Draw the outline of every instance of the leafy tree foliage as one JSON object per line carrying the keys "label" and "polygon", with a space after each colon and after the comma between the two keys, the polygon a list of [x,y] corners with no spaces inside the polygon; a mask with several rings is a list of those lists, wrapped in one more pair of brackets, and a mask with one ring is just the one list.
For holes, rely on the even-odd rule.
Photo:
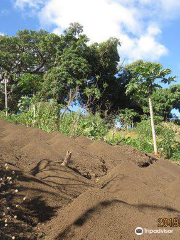
{"label": "leafy tree foliage", "polygon": [[42,90],[42,95],[47,98],[55,98],[58,102],[63,104],[67,103],[69,105],[71,101],[75,98],[80,88],[86,80],[88,76],[90,70],[90,66],[88,62],[85,57],[86,43],[88,40],[86,36],[82,34],[82,28],[79,24],[75,23],[76,24],[71,24],[69,28],[63,33],[66,35],[62,35],[60,43],[56,60],[56,65],[47,72],[44,77],[43,89]]}
{"label": "leafy tree foliage", "polygon": [[154,151],[156,155],[157,153],[157,148],[155,131],[154,122],[154,118],[152,102],[152,96],[153,92],[155,92],[156,88],[161,88],[161,87],[156,81],[158,78],[161,82],[165,83],[169,83],[174,80],[176,76],[172,77],[168,76],[171,72],[171,70],[169,69],[163,69],[162,65],[158,63],[144,62],[141,60],[139,60],[125,67],[132,73],[132,78],[128,85],[127,86],[127,94],[132,94],[132,97],[136,97],[138,102],[138,96],[143,96],[148,98],[149,102],[150,113],[151,121],[152,132],[154,144]]}
{"label": "leafy tree foliage", "polygon": [[120,122],[121,124],[126,126],[128,130],[129,127],[132,127],[133,129],[134,125],[134,121],[139,115],[138,113],[131,109],[127,108],[124,108],[126,109],[120,111],[120,116],[119,114]]}
{"label": "leafy tree foliage", "polygon": [[178,109],[180,113],[180,84],[176,84],[178,85],[174,85],[170,87],[170,90],[174,99],[173,106],[173,108],[177,109],[177,111]]}
{"label": "leafy tree foliage", "polygon": [[[176,109],[180,111],[180,93],[179,88],[180,90],[180,85],[173,85],[169,88],[160,88],[153,92],[152,97],[152,98],[154,109],[155,116],[163,117],[162,118],[163,121],[168,121],[173,117],[172,112],[171,114],[172,109]],[[147,97],[141,96],[139,96],[138,101],[138,105],[142,106],[143,112],[145,114],[148,116],[149,114],[149,110],[148,101]]]}
{"label": "leafy tree foliage", "polygon": [[162,65],[158,63],[146,62],[141,61],[143,60],[139,60],[125,67],[127,68],[125,69],[129,70],[132,75],[131,81],[130,82],[127,87],[127,93],[131,93],[132,97],[136,97],[137,102],[138,100],[137,96],[142,95],[148,97],[153,94],[154,91],[158,88],[162,88],[160,84],[156,82],[158,80],[163,83],[168,83],[168,84],[175,80],[176,76],[172,77],[167,75],[171,74],[171,70],[169,68],[165,69],[163,69]]}
{"label": "leafy tree foliage", "polygon": [[[111,38],[105,42],[99,44],[95,43],[89,46],[87,50],[87,59],[91,67],[91,71],[89,75],[84,88],[85,90],[81,95],[81,103],[87,105],[90,110],[94,113],[97,111],[106,111],[109,113],[113,111],[113,105],[116,99],[117,101],[118,89],[118,81],[115,75],[117,72],[117,66],[120,58],[118,52],[117,48],[120,44],[118,39],[114,38]],[[90,91],[92,95],[88,95]],[[90,90],[93,89],[93,91]]]}
{"label": "leafy tree foliage", "polygon": [[173,108],[177,108],[178,110],[178,105],[180,101],[180,92],[177,91],[178,87],[176,84],[168,89],[158,89],[153,93],[152,97],[154,104],[154,111],[157,116],[162,116],[164,121],[168,121],[169,119],[173,117],[171,113],[171,111]]}
{"label": "leafy tree foliage", "polygon": [[54,65],[54,63],[58,46],[60,38],[56,35],[55,34],[51,34],[43,30],[37,31],[39,32],[33,31],[26,30],[22,31],[17,32],[17,39],[19,43],[19,54],[18,58],[19,60],[20,74],[25,73],[38,74],[40,75],[44,73]]}
{"label": "leafy tree foliage", "polygon": [[[0,81],[4,79],[5,73],[8,77],[7,91],[8,93],[8,106],[11,112],[17,112],[19,108],[17,103],[26,97],[44,100],[46,101],[52,98],[56,99],[59,104],[64,104],[68,107],[75,99],[87,110],[94,114],[99,111],[101,112],[101,117],[110,118],[119,114],[122,109],[131,109],[141,115],[147,112],[148,107],[147,94],[144,93],[161,86],[154,82],[154,76],[158,76],[159,65],[147,64],[142,67],[141,61],[135,63],[127,68],[118,65],[120,58],[118,51],[120,44],[119,39],[111,38],[104,42],[89,44],[89,40],[83,32],[83,27],[77,23],[73,23],[59,36],[42,30],[38,31],[24,30],[18,32],[16,36],[0,36],[0,71],[1,77]],[[156,115],[161,116],[165,119],[168,119],[172,108],[180,109],[179,97],[180,95],[180,89],[179,85],[175,85],[168,89],[159,89],[151,93],[154,104],[154,110]],[[0,109],[4,109],[4,85],[2,81],[0,84]],[[167,83],[167,79],[164,78],[168,72],[161,69],[161,80]],[[126,90],[127,86],[132,95],[126,95]],[[146,83],[153,82],[147,90]],[[134,90],[131,92],[129,82]],[[140,120],[140,117],[136,117],[135,121]],[[131,70],[136,67],[136,73]],[[138,83],[133,80],[139,78]]]}
{"label": "leafy tree foliage", "polygon": [[[18,32],[16,37],[0,36],[0,43],[1,47],[0,52],[0,73],[3,77],[6,72],[8,75],[8,96],[9,106],[11,110],[17,111],[17,107],[18,101],[24,92],[24,88],[26,83],[26,90],[31,88],[29,84],[30,79],[34,79],[42,77],[45,72],[52,67],[53,63],[54,64],[59,38],[56,34],[51,34],[43,30],[37,31],[39,32],[33,31],[26,30]],[[23,82],[23,88],[21,88],[21,84],[17,85],[19,81]],[[31,73],[35,76],[30,76]]]}

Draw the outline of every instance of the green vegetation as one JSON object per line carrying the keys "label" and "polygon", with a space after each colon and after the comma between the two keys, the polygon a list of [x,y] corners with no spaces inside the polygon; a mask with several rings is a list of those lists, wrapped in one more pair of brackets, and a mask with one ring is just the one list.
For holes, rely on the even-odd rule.
{"label": "green vegetation", "polygon": [[[175,77],[170,76],[172,70],[164,68],[158,63],[144,62],[140,60],[126,66],[118,65],[120,58],[118,51],[120,44],[119,39],[111,38],[104,42],[89,44],[89,40],[83,32],[83,27],[77,23],[73,23],[64,32],[61,37],[43,30],[37,31],[24,30],[18,32],[16,37],[0,36],[0,117],[12,122],[40,128],[48,132],[58,131],[72,137],[83,135],[93,139],[99,139],[104,140],[111,144],[128,144],[144,152],[155,152],[166,158],[170,158],[177,161],[180,159],[180,146],[178,119],[175,124],[168,122],[173,117],[170,110],[175,109],[180,110],[180,85],[178,84],[165,89],[161,88],[160,82],[167,83],[174,81]],[[83,108],[86,114],[70,111],[71,107],[77,104]],[[121,131],[115,127],[116,120],[121,124]]]}
{"label": "green vegetation", "polygon": [[126,68],[131,73],[132,77],[127,87],[126,93],[129,94],[138,101],[141,96],[145,97],[143,98],[148,98],[149,102],[149,108],[151,123],[152,132],[154,147],[154,152],[156,156],[158,153],[156,138],[154,122],[154,117],[152,100],[152,96],[153,92],[155,92],[157,88],[160,88],[161,86],[155,82],[158,79],[160,79],[161,83],[169,83],[172,81],[174,81],[175,77],[166,77],[171,73],[171,69],[162,69],[162,66],[158,63],[144,62],[141,60],[128,65]]}
{"label": "green vegetation", "polygon": [[[156,125],[155,126],[157,141],[157,146],[159,150],[159,154],[163,157],[166,158],[170,158],[176,161],[179,161],[180,157],[180,141],[177,140],[175,132],[170,127],[169,129],[161,124],[159,125],[160,124]],[[124,140],[124,144],[127,144],[132,146],[141,151],[149,153],[153,152],[153,144],[152,137],[150,120],[143,120],[142,122],[137,124],[137,128],[135,130],[131,131],[129,136]]]}

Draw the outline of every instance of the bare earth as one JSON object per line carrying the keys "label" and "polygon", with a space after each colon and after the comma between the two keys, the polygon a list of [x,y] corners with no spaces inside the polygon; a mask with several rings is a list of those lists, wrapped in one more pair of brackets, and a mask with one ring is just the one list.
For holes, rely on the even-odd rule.
{"label": "bare earth", "polygon": [[[18,225],[10,226],[19,239],[72,240],[129,240],[144,239],[148,240],[155,239],[180,239],[180,227],[158,227],[158,218],[179,218],[180,224],[180,167],[177,165],[167,160],[153,158],[153,157],[136,150],[129,146],[112,146],[100,141],[93,141],[84,137],[80,137],[76,139],[72,139],[57,132],[49,134],[37,128],[30,128],[20,125],[12,124],[0,119],[0,165],[8,163],[11,169],[15,170],[19,177],[15,187],[19,190],[19,199],[27,194],[28,198],[23,205],[21,210],[18,214]],[[135,229],[138,227],[155,230],[163,229],[170,230],[174,232],[167,234],[163,233],[144,233],[140,236],[135,234]],[[72,156],[70,164],[68,168],[61,165],[68,149],[72,152]],[[20,229],[20,224],[25,227]]]}

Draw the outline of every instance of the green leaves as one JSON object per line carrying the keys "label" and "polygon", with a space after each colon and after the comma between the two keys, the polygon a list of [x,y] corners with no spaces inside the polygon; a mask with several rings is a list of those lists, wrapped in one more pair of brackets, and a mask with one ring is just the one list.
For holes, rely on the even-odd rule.
{"label": "green leaves", "polygon": [[75,91],[77,87],[77,86],[81,86],[84,82],[89,71],[89,65],[86,59],[81,56],[77,51],[78,50],[74,50],[71,48],[66,48],[60,58],[60,62],[58,67],[55,67],[50,70],[44,77],[43,92],[44,95],[48,97],[55,97],[59,102],[63,102],[67,96],[69,99],[68,93],[76,92]]}
{"label": "green leaves", "polygon": [[[152,102],[152,97],[151,97],[153,93],[156,89],[161,87],[160,85],[155,82],[158,78],[162,82],[164,82],[169,83],[175,79],[175,77],[166,77],[171,73],[171,69],[162,69],[162,66],[158,63],[144,62],[140,60],[126,66],[126,70],[128,70],[132,76],[132,78],[127,86],[127,90],[126,93],[132,95],[132,98],[136,99],[137,102],[140,102],[142,98],[148,98],[149,102],[149,106],[150,110],[149,111],[151,119],[152,133],[154,145],[154,151],[156,155],[159,152],[157,151],[156,136],[154,126],[154,119],[153,121],[154,116]],[[138,84],[138,89],[137,87]]]}
{"label": "green leaves", "polygon": [[11,108],[11,110],[17,111],[18,102],[21,96],[28,95],[32,95],[40,91],[41,87],[41,82],[43,74],[54,65],[55,60],[57,51],[58,44],[60,37],[42,30],[38,31],[23,30],[18,32],[16,37],[0,36],[0,74],[7,72],[9,77],[8,86],[8,95],[9,105]]}
{"label": "green leaves", "polygon": [[132,109],[125,108],[125,109],[120,111],[119,118],[121,125],[125,125],[125,126],[129,127],[130,124],[132,128],[133,127],[133,123],[135,118],[139,117],[139,114]]}
{"label": "green leaves", "polygon": [[[35,31],[27,30],[19,31],[16,37],[0,36],[0,73],[7,72],[9,77],[8,88],[8,99],[10,109],[15,112],[18,110],[17,105],[22,96],[30,96],[35,95],[44,99],[55,98],[60,103],[64,104],[69,103],[70,98],[76,96],[79,102],[83,107],[86,106],[89,111],[94,113],[100,110],[103,115],[117,114],[120,109],[131,108],[142,114],[142,104],[144,107],[145,98],[161,86],[155,81],[159,78],[162,82],[167,83],[174,81],[175,77],[168,76],[172,70],[168,69],[162,69],[161,65],[157,63],[143,62],[142,60],[132,63],[124,68],[121,66],[119,75],[117,68],[120,59],[117,48],[121,45],[119,39],[111,38],[104,42],[100,43],[87,44],[89,40],[83,32],[83,27],[77,23],[72,23],[64,32],[61,37],[43,30]],[[3,85],[0,88],[0,108],[3,109],[4,105],[4,100]],[[175,107],[179,108],[178,101]]]}
{"label": "green leaves", "polygon": [[60,38],[56,35],[55,34],[51,34],[43,30],[37,31],[23,30],[25,31],[20,31],[17,33],[17,37],[19,44],[19,57],[21,64],[21,69],[23,72],[30,73],[39,73],[49,69],[52,65],[55,60],[55,55],[57,51],[58,43]]}
{"label": "green leaves", "polygon": [[158,83],[154,82],[159,78],[161,82],[165,83],[169,83],[173,81],[175,81],[176,76],[172,77],[168,77],[168,76],[171,72],[172,71],[168,68],[166,69],[162,69],[162,65],[158,63],[144,62],[141,60],[139,60],[125,67],[125,69],[129,71],[132,77],[130,82],[127,86],[126,94],[131,94],[131,93],[137,98],[139,94],[139,96],[143,96],[147,97],[152,94],[155,90],[156,89],[161,87]]}
{"label": "green leaves", "polygon": [[33,93],[36,93],[40,88],[42,79],[41,76],[33,74],[27,73],[25,73],[25,74],[19,77],[19,81],[17,85],[19,87],[23,90],[28,92],[28,93],[33,95]]}
{"label": "green leaves", "polygon": [[17,72],[17,71],[19,68],[20,62],[18,59],[19,53],[18,40],[16,37],[0,36],[0,44],[1,48],[0,49],[0,73],[7,71],[8,73],[12,73]]}
{"label": "green leaves", "polygon": [[23,112],[27,110],[31,103],[31,98],[27,96],[22,96],[20,100],[18,102],[18,106],[19,110],[23,111]]}

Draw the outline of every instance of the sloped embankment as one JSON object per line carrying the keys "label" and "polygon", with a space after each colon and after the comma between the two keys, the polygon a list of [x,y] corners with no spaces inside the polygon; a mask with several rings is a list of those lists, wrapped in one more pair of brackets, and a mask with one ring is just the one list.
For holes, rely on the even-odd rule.
{"label": "sloped embankment", "polygon": [[[158,229],[158,218],[172,218],[180,216],[180,204],[179,200],[180,194],[180,167],[166,160],[156,159],[138,151],[129,146],[112,146],[100,141],[93,141],[84,137],[80,137],[74,140],[59,133],[53,133],[49,134],[35,128],[28,128],[24,126],[11,124],[0,119],[0,152],[1,164],[8,162],[11,167],[18,173],[19,179],[16,186],[19,190],[21,196],[28,194],[28,199],[24,206],[32,220],[25,223],[31,227],[35,234],[26,239],[46,239],[50,240],[57,239],[72,240],[86,239],[90,240],[101,239],[109,240],[130,239],[138,239],[140,236],[135,235],[135,228],[140,227],[150,229]],[[173,230],[173,234],[143,234],[143,239],[179,239],[180,229],[176,227],[173,228],[167,227]],[[60,166],[68,149],[72,152],[72,157],[69,168]]]}

